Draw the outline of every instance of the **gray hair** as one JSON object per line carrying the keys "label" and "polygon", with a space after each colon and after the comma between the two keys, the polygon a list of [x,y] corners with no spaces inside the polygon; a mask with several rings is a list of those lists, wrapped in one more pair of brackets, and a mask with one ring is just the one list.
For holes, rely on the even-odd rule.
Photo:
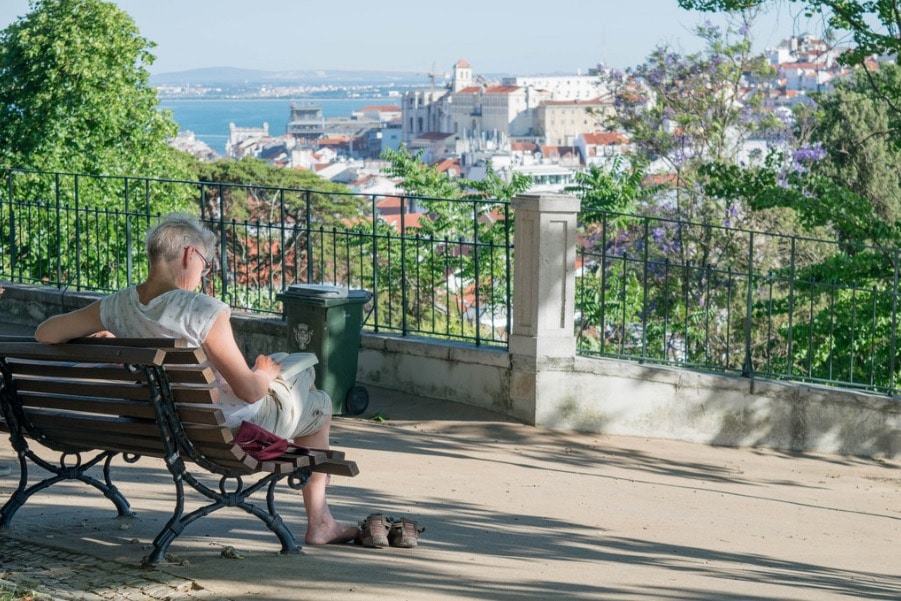
{"label": "gray hair", "polygon": [[170,261],[179,257],[186,247],[193,246],[202,251],[205,256],[211,258],[215,255],[216,235],[204,226],[197,217],[184,213],[172,213],[163,217],[161,221],[147,233],[146,242],[146,252],[152,264],[158,261]]}

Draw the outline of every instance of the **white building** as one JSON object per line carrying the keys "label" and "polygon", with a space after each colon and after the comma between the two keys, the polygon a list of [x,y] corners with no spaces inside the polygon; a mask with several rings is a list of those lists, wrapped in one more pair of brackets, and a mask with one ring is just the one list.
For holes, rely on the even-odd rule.
{"label": "white building", "polygon": [[606,98],[610,96],[609,91],[596,74],[587,75],[577,74],[575,75],[553,76],[532,76],[522,77],[518,76],[502,78],[502,85],[529,88],[546,92],[550,95],[550,100],[564,101],[569,100],[579,100],[586,101],[591,99]]}
{"label": "white building", "polygon": [[610,162],[614,157],[630,150],[629,140],[619,133],[610,132],[582,134],[576,138],[575,145],[581,157],[582,165],[604,165]]}
{"label": "white building", "polygon": [[459,138],[475,139],[487,137],[498,137],[505,139],[516,137],[535,136],[534,123],[534,112],[541,102],[548,98],[547,93],[517,86],[495,86],[473,85],[452,93],[446,99],[446,118],[442,132],[453,134]]}
{"label": "white building", "polygon": [[175,138],[170,140],[169,145],[184,152],[191,154],[201,161],[210,162],[217,160],[220,156],[206,143],[196,139],[194,132],[190,131],[181,131]]}
{"label": "white building", "polygon": [[229,124],[229,138],[225,145],[226,156],[232,158],[240,158],[248,155],[255,156],[250,149],[257,146],[262,143],[271,139],[268,123],[264,122],[262,128],[252,127],[237,127],[233,122]]}
{"label": "white building", "polygon": [[562,193],[566,187],[574,184],[574,170],[559,165],[543,164],[538,165],[522,165],[513,167],[513,171],[528,176],[532,182],[528,191],[535,193],[539,192],[558,193]]}

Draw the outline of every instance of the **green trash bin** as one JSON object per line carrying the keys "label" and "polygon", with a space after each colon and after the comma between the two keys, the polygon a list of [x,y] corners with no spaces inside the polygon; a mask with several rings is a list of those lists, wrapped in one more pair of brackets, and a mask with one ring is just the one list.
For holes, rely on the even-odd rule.
{"label": "green trash bin", "polygon": [[371,298],[371,292],[326,285],[295,284],[276,297],[283,303],[288,333],[288,352],[313,352],[318,358],[315,383],[331,397],[335,414],[358,415],[368,407],[369,395],[365,387],[355,384],[363,319],[363,307]]}

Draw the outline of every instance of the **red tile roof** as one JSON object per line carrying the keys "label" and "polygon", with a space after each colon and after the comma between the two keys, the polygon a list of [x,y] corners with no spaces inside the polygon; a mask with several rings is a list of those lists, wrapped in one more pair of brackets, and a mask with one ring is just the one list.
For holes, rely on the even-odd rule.
{"label": "red tile roof", "polygon": [[434,166],[437,172],[445,172],[452,169],[456,170],[457,175],[461,173],[461,167],[460,160],[458,159],[447,158],[438,162],[434,164]]}
{"label": "red tile roof", "polygon": [[609,145],[624,144],[628,143],[628,139],[622,135],[615,132],[602,132],[600,133],[587,133],[582,135],[586,143],[586,144],[597,145]]}
{"label": "red tile roof", "polygon": [[492,87],[487,87],[485,90],[486,93],[497,94],[508,94],[516,91],[520,89],[518,86],[494,86]]}
{"label": "red tile roof", "polygon": [[[396,196],[388,196],[377,202],[376,207],[380,217],[388,224],[399,230],[401,223],[401,198]],[[424,215],[419,213],[407,213],[403,215],[403,221],[404,227],[411,227],[416,228],[420,227],[420,222]]]}

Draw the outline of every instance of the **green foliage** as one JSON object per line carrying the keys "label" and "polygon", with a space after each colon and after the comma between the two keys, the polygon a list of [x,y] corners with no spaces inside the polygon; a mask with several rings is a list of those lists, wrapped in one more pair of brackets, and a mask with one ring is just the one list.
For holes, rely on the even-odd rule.
{"label": "green foliage", "polygon": [[30,12],[0,32],[0,164],[22,168],[92,174],[109,174],[180,177],[187,165],[168,149],[166,140],[175,135],[178,128],[169,115],[159,111],[156,90],[150,86],[147,67],[155,60],[150,51],[153,44],[141,36],[133,20],[113,3],[99,0],[35,0]]}
{"label": "green foliage", "polygon": [[788,210],[797,215],[797,222],[809,231],[829,232],[836,243],[802,259],[800,249],[811,242],[794,238],[791,249],[771,271],[772,281],[792,282],[776,287],[779,293],[767,302],[755,304],[755,319],[764,319],[778,336],[770,336],[758,350],[770,359],[765,368],[815,379],[849,381],[880,389],[890,388],[899,374],[893,360],[898,311],[897,286],[901,232],[899,220],[898,138],[890,103],[873,95],[874,88],[898,98],[898,67],[886,64],[876,75],[859,69],[853,80],[836,84],[835,91],[818,94],[815,113],[804,107],[790,137],[782,147],[773,147],[763,161],[747,168],[714,162],[702,168],[707,193],[723,198],[740,199],[753,211]]}
{"label": "green foliage", "polygon": [[625,133],[633,145],[638,165],[658,161],[673,174],[672,193],[675,200],[674,215],[676,219],[714,223],[725,218],[731,206],[704,195],[699,183],[698,169],[706,162],[736,163],[743,145],[751,136],[772,130],[777,124],[773,115],[761,107],[766,91],[763,86],[749,87],[749,83],[766,81],[774,73],[763,57],[751,55],[751,42],[748,36],[748,23],[744,22],[738,30],[705,26],[697,29],[697,35],[707,43],[704,51],[684,56],[662,46],[655,49],[645,62],[623,75],[612,73],[604,78],[612,92],[617,112],[606,121],[608,127]]}
{"label": "green foliage", "polygon": [[[815,166],[815,172],[841,185],[871,203],[878,220],[893,224],[901,218],[901,172],[897,169],[901,161],[901,112],[891,109],[892,105],[901,107],[901,66],[887,63],[881,65],[878,73],[868,73],[856,68],[853,80],[837,82],[833,91],[816,95],[818,119],[810,137],[822,145],[826,155]],[[874,87],[880,92],[874,95]]]}
{"label": "green foliage", "polygon": [[[452,177],[421,161],[422,151],[412,155],[404,145],[397,150],[388,149],[381,156],[390,163],[385,171],[389,176],[401,178],[403,190],[415,197],[415,202],[427,216],[419,220],[415,238],[447,260],[451,251],[458,258],[437,276],[436,287],[447,289],[451,284],[448,278],[459,281],[458,298],[463,299],[468,291],[476,293],[481,301],[479,310],[482,314],[496,315],[498,307],[505,306],[510,284],[512,264],[508,255],[508,237],[512,237],[512,224],[502,202],[529,188],[530,180],[522,174],[514,174],[509,182],[503,180],[489,164],[484,178],[478,181]],[[480,328],[478,315],[471,318],[472,328]],[[454,309],[447,305],[444,309],[449,320]],[[417,255],[410,257],[409,265],[420,263]],[[464,311],[458,299],[455,303],[459,312]],[[408,230],[407,234],[414,235],[414,230]],[[412,248],[421,248],[417,242]]]}
{"label": "green foliage", "polygon": [[369,207],[360,206],[360,201],[344,186],[324,179],[310,171],[277,167],[259,159],[246,157],[238,161],[224,159],[209,163],[198,163],[196,168],[199,180],[213,184],[205,188],[205,198],[210,209],[210,214],[221,215],[227,220],[244,221],[280,222],[283,218],[300,223],[306,223],[309,202],[311,224],[325,227],[344,226],[349,217],[367,214]]}
{"label": "green foliage", "polygon": [[647,175],[644,164],[630,165],[625,155],[616,155],[609,165],[601,166],[593,164],[583,171],[577,171],[574,175],[575,185],[566,187],[565,191],[575,193],[581,199],[581,222],[586,223],[595,223],[602,219],[602,212],[631,213],[640,201],[652,198],[664,189],[663,185],[647,184],[646,179]]}
{"label": "green foliage", "polygon": [[402,179],[402,188],[409,194],[417,196],[440,198],[460,198],[462,193],[460,186],[454,182],[447,172],[441,172],[434,168],[427,165],[421,161],[423,150],[412,155],[404,144],[397,150],[387,148],[382,153],[382,158],[390,163],[384,171],[388,176]]}

